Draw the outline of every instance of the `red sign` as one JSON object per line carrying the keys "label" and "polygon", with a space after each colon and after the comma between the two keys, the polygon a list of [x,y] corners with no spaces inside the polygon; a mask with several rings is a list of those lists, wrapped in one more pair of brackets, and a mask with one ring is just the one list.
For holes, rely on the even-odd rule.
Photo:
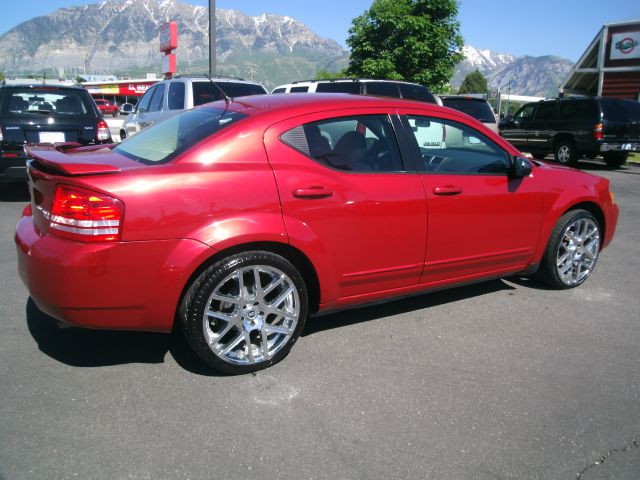
{"label": "red sign", "polygon": [[178,35],[177,24],[174,20],[160,26],[160,51],[163,52],[168,53],[177,48]]}

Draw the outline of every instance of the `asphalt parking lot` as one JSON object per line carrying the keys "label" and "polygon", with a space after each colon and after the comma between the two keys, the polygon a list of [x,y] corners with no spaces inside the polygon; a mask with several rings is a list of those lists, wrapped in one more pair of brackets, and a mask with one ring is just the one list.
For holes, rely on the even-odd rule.
{"label": "asphalt parking lot", "polygon": [[498,280],[311,319],[292,353],[279,365],[253,375],[221,378],[205,370],[177,335],[59,329],[54,321],[37,310],[17,276],[12,230],[28,197],[26,187],[0,187],[0,479],[487,479],[637,479],[640,475],[640,293],[638,282],[640,242],[640,167],[626,167],[612,173],[596,162],[583,164],[587,171],[610,178],[621,212],[617,234],[611,246],[603,252],[593,275],[581,288],[553,292],[524,278]]}

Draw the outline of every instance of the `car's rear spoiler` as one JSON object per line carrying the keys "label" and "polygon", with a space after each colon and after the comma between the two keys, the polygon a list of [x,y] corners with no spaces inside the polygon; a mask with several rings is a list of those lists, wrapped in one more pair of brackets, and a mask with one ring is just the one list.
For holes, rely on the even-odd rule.
{"label": "car's rear spoiler", "polygon": [[[72,176],[114,173],[122,171],[120,167],[102,161],[98,161],[94,155],[70,155],[65,152],[81,147],[81,144],[69,142],[67,143],[47,144],[30,144],[25,147],[25,151],[28,157],[42,165],[60,172],[65,175]],[[97,145],[88,147],[82,147],[81,152],[86,153],[98,150],[104,149],[109,146],[103,145]]]}

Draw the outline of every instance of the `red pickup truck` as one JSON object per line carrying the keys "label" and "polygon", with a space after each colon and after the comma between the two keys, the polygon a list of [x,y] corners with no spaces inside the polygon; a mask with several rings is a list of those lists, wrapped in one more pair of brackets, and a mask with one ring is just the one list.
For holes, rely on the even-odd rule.
{"label": "red pickup truck", "polygon": [[118,105],[114,104],[107,100],[103,99],[94,99],[96,104],[98,108],[102,113],[103,115],[112,114],[114,118],[118,115],[119,107]]}

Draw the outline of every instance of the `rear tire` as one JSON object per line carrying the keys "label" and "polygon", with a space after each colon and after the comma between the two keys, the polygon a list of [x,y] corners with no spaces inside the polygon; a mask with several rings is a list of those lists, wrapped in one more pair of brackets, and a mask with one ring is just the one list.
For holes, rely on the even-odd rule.
{"label": "rear tire", "polygon": [[583,283],[590,275],[596,263],[600,248],[600,227],[594,216],[588,211],[579,209],[567,212],[559,219],[550,237],[539,270],[534,276],[554,289],[564,289],[573,288]]}
{"label": "rear tire", "polygon": [[578,154],[573,141],[564,139],[559,141],[555,144],[554,153],[554,157],[557,162],[564,165],[573,167],[577,164],[578,160]]}
{"label": "rear tire", "polygon": [[242,374],[270,367],[284,358],[298,339],[308,314],[308,294],[304,280],[295,267],[283,257],[264,251],[251,251],[233,255],[218,262],[207,269],[193,281],[180,308],[183,331],[188,342],[197,355],[210,367],[227,374]]}
{"label": "rear tire", "polygon": [[627,162],[628,154],[624,153],[610,153],[604,155],[604,160],[607,165],[607,167],[613,169],[618,168],[622,166]]}

